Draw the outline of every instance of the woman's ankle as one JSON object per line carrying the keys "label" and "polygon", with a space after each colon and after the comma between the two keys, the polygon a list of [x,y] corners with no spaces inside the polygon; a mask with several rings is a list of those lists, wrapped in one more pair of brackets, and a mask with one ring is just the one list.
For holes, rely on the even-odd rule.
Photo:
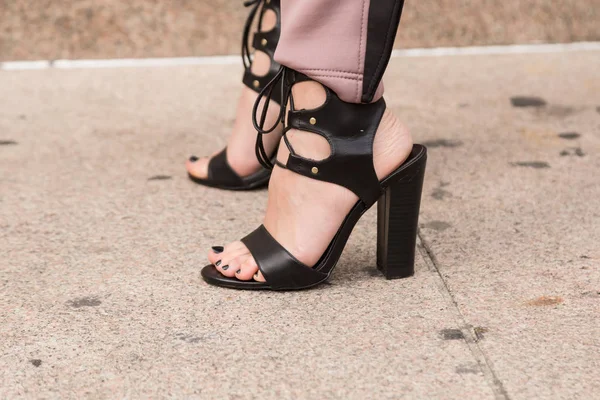
{"label": "woman's ankle", "polygon": [[413,141],[412,136],[409,130],[388,107],[385,111],[375,136],[373,148],[375,170],[379,179],[383,179],[397,168],[408,158],[413,146]]}

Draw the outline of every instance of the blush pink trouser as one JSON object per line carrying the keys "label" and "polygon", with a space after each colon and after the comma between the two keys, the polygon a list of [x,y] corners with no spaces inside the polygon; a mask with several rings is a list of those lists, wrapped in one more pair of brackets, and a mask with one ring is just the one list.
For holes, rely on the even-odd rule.
{"label": "blush pink trouser", "polygon": [[383,95],[382,77],[389,60],[403,5],[403,0],[281,0],[281,34],[274,59],[281,64],[303,73],[332,89],[343,101],[355,103],[373,102]]}

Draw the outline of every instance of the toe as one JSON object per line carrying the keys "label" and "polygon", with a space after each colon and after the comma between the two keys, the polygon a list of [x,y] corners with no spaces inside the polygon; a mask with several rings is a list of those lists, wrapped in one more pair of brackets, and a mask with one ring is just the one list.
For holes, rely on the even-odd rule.
{"label": "toe", "polygon": [[222,246],[214,246],[209,250],[208,255],[208,259],[211,264],[215,264],[220,258],[222,254],[224,251],[224,247]]}
{"label": "toe", "polygon": [[188,173],[197,178],[202,179],[206,179],[208,176],[208,170],[209,158],[202,158],[198,159],[197,157],[193,156],[186,161],[186,169]]}
{"label": "toe", "polygon": [[266,280],[263,275],[261,271],[259,269],[253,277],[254,280],[260,282],[266,282]]}
{"label": "toe", "polygon": [[236,269],[232,266],[230,264],[230,260],[219,260],[214,264],[217,270],[223,275],[230,278],[235,276],[235,273]]}
{"label": "toe", "polygon": [[[214,256],[210,255],[208,260],[213,259],[215,267],[225,276],[230,277],[234,277],[237,270],[239,270],[240,264],[246,260],[243,257],[248,255],[249,253],[245,246],[240,242],[233,242],[224,247],[224,251]],[[213,248],[210,253],[214,253]]]}
{"label": "toe", "polygon": [[253,279],[255,275],[258,271],[258,267],[254,259],[251,255],[247,255],[247,256],[236,272],[235,276],[240,280],[244,280],[245,281]]}
{"label": "toe", "polygon": [[222,260],[216,268],[225,276],[232,278],[232,277],[236,277],[236,273],[239,269],[241,264],[240,257],[236,257],[230,260]]}

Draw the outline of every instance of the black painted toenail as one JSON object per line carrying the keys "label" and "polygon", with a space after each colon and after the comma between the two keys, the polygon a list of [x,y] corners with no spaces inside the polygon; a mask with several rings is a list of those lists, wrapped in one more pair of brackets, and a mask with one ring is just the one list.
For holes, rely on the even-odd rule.
{"label": "black painted toenail", "polygon": [[222,267],[223,270],[227,270],[229,267],[230,266],[226,265]]}
{"label": "black painted toenail", "polygon": [[221,260],[218,260],[215,264],[217,267],[220,266],[221,262]]}
{"label": "black painted toenail", "polygon": [[189,159],[189,161],[194,162],[196,162],[199,158],[195,156],[192,155]]}
{"label": "black painted toenail", "polygon": [[213,246],[212,249],[214,253],[219,254],[223,252],[224,251],[224,247],[222,246]]}
{"label": "black painted toenail", "polygon": [[237,274],[241,273],[241,269],[240,269],[236,271],[236,275]]}

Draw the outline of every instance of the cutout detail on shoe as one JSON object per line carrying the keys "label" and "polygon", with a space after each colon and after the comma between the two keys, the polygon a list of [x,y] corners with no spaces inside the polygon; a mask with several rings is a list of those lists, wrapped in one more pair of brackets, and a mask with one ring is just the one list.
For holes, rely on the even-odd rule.
{"label": "cutout detail on shoe", "polygon": [[[314,117],[310,117],[309,124],[316,129],[310,130],[290,129],[286,134],[286,141],[288,153],[283,149],[280,153],[281,157],[279,161],[286,165],[290,153],[308,160],[317,161],[321,161],[330,157],[332,153],[331,145],[327,138],[318,132],[318,120]],[[288,109],[288,117],[290,114],[290,109],[300,109],[306,112],[315,111],[324,106],[327,99],[327,93],[320,83],[314,81],[298,82],[292,86],[292,95]]]}
{"label": "cutout detail on shoe", "polygon": [[263,14],[260,23],[259,27],[260,27],[259,31],[264,33],[272,31],[277,25],[277,21],[278,17],[274,10],[270,9],[266,9]]}

